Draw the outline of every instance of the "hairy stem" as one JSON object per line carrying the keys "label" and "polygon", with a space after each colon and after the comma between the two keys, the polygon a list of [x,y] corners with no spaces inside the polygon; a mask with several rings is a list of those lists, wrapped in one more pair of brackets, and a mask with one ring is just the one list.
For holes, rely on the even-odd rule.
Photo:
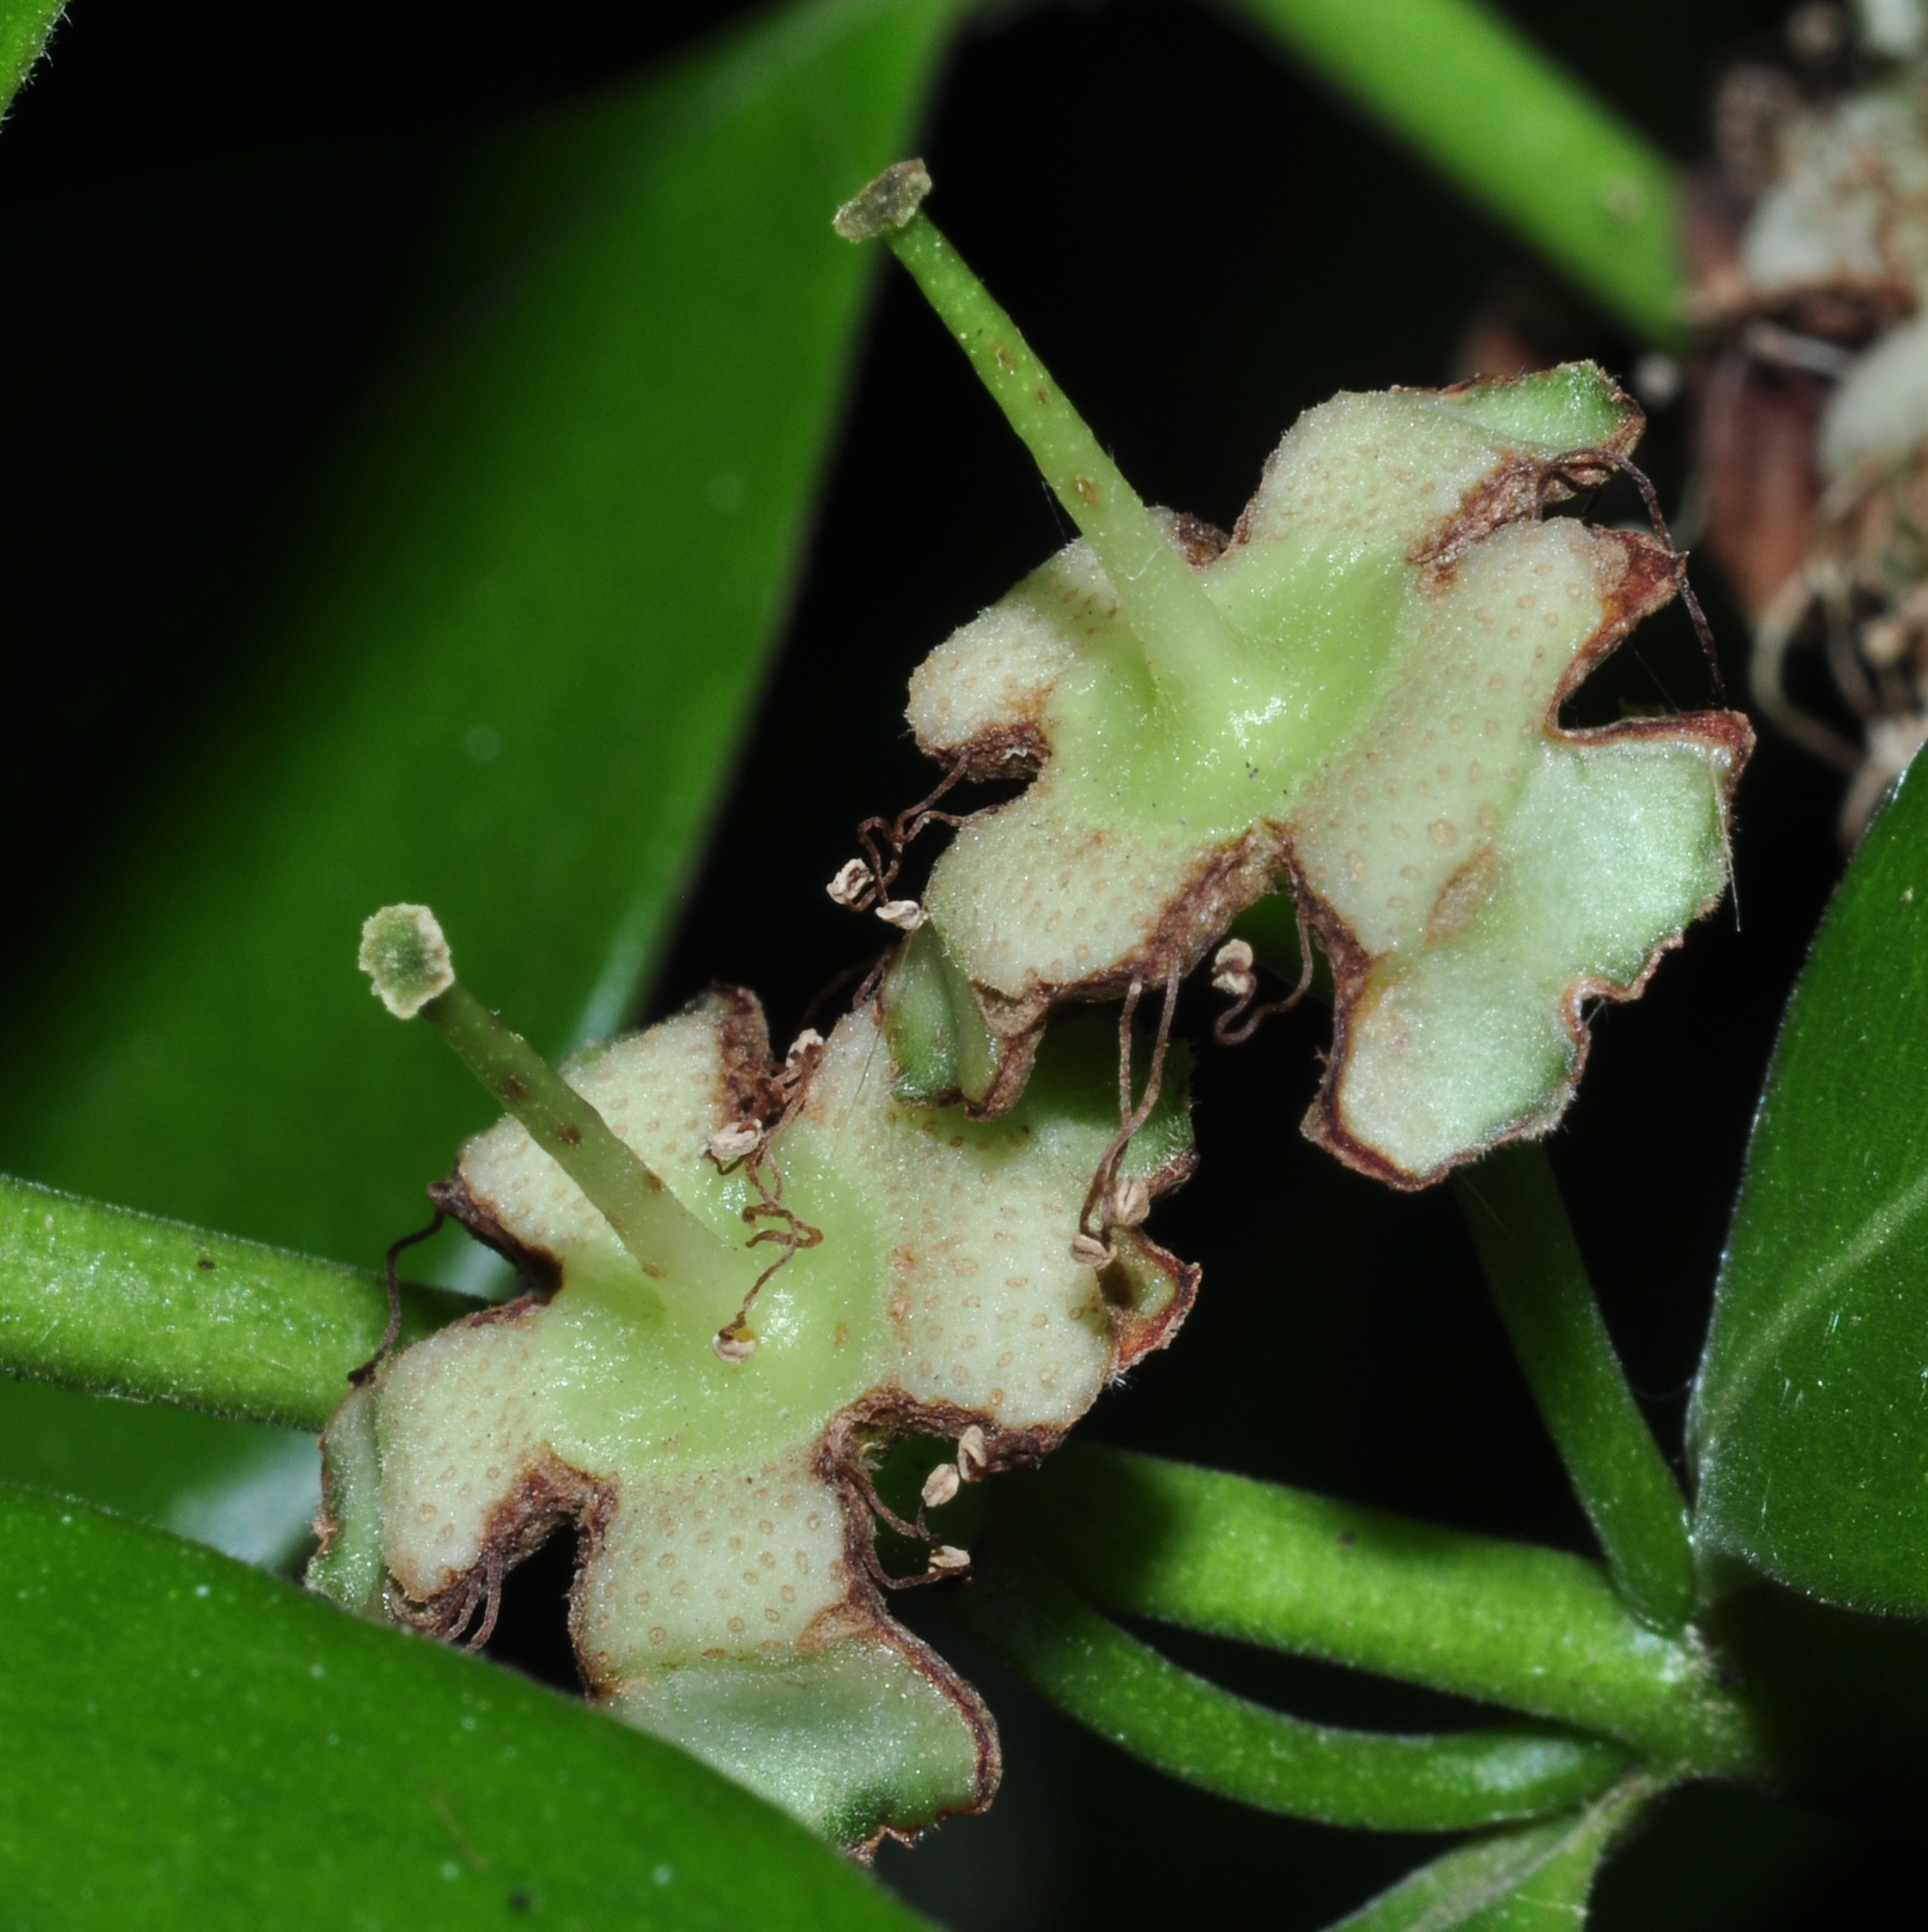
{"label": "hairy stem", "polygon": [[[859,231],[882,235],[950,331],[1034,458],[1049,486],[1093,548],[1140,642],[1163,694],[1182,711],[1201,698],[1208,679],[1220,688],[1243,654],[1239,639],[1008,315],[922,209]],[[906,174],[914,164],[901,164],[891,175]]]}
{"label": "hairy stem", "polygon": [[1462,1207],[1507,1328],[1540,1410],[1600,1543],[1616,1588],[1637,1616],[1655,1629],[1673,1636],[1683,1630],[1694,1606],[1694,1566],[1685,1502],[1640,1413],[1602,1318],[1544,1149],[1532,1142],[1503,1148],[1456,1177]]}
{"label": "hairy stem", "polygon": [[[384,1290],[375,1276],[337,1264],[75,1197],[24,1181],[0,1178],[0,1372],[97,1393],[167,1402],[285,1426],[319,1429],[348,1391],[349,1373],[369,1356],[382,1337],[388,1313]],[[402,1339],[411,1341],[476,1305],[442,1291],[404,1287]]]}
{"label": "hairy stem", "polygon": [[50,37],[64,9],[65,0],[0,0],[0,114],[3,114],[45,48]]}
{"label": "hairy stem", "polygon": [[993,1500],[1029,1543],[1102,1607],[1348,1666],[1480,1700],[1623,1741],[1661,1776],[1680,1770],[1747,1778],[1765,1775],[1766,1755],[1750,1710],[1722,1687],[1697,1651],[1651,1632],[1618,1600],[1601,1565],[1558,1552],[1463,1533],[1267,1484],[1128,1452],[1073,1443],[1035,1476]]}
{"label": "hairy stem", "polygon": [[1444,1735],[1389,1735],[1340,1729],[1292,1718],[1230,1694],[1175,1665],[1129,1636],[1035,1562],[1008,1549],[980,1568],[975,1588],[963,1601],[966,1620],[999,1655],[1045,1695],[1100,1736],[1165,1773],[1253,1806],[1336,1825],[1407,1831],[1461,1830],[1545,1815],[1576,1806],[1604,1789],[1627,1765],[1625,1751],[1600,1742],[1509,1726]]}
{"label": "hairy stem", "polygon": [[1441,173],[1468,198],[1520,234],[1610,312],[1665,347],[1684,342],[1679,188],[1666,157],[1494,10],[1468,0],[1236,0],[1239,9]]}

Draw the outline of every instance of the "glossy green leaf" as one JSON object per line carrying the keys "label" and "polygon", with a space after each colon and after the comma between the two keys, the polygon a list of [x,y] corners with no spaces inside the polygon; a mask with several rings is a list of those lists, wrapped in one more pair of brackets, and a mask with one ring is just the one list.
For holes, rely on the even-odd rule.
{"label": "glossy green leaf", "polygon": [[1757,1121],[1690,1421],[1699,1485],[1696,1532],[1703,1554],[1726,1555],[1837,1604],[1919,1614],[1928,1611],[1928,776],[1918,764],[1859,850],[1820,930],[1784,1023]]}
{"label": "glossy green leaf", "polygon": [[1174,1777],[1245,1804],[1329,1824],[1409,1831],[1457,1830],[1557,1811],[1601,1792],[1626,1765],[1626,1753],[1603,1742],[1511,1727],[1439,1735],[1386,1735],[1308,1723],[1236,1696],[1184,1670],[1127,1634],[1034,1562],[1003,1549],[983,1566],[963,1613],[976,1631],[1039,1692],[1109,1742]]}
{"label": "glossy green leaf", "polygon": [[1415,1871],[1333,1928],[1329,1932],[1564,1932],[1585,1923],[1593,1881],[1613,1839],[1648,1794],[1643,1782],[1633,1779],[1574,1816],[1479,1837]]}
{"label": "glossy green leaf", "polygon": [[[859,321],[870,266],[829,230],[829,209],[909,139],[953,11],[945,0],[837,0],[771,15],[689,63],[496,142],[478,159],[449,243],[472,267],[441,335],[343,463],[260,643],[261,674],[179,760],[179,788],[145,814],[104,887],[73,924],[41,935],[44,973],[0,1039],[0,1165],[64,1188],[366,1265],[423,1217],[420,1193],[489,1109],[436,1043],[388,1024],[354,966],[359,921],[384,899],[433,898],[480,991],[507,1001],[552,1052],[616,1027],[632,1010],[708,822],[793,582]],[[0,1472],[26,1473],[26,1435],[52,1426],[44,1403],[26,1418],[0,1390]]]}
{"label": "glossy green leaf", "polygon": [[0,0],[0,114],[5,111],[44,50],[52,31],[64,10],[65,0]]}
{"label": "glossy green leaf", "polygon": [[0,1382],[0,1480],[90,1502],[197,1539],[243,1560],[278,1569],[299,1557],[320,1502],[320,1461],[314,1436],[170,1407],[98,1399],[40,1382]]}
{"label": "glossy green leaf", "polygon": [[1747,1712],[1720,1687],[1707,1659],[1644,1628],[1614,1595],[1602,1566],[1554,1550],[1480,1537],[1282,1487],[1150,1456],[1074,1443],[1024,1484],[1006,1484],[992,1500],[1100,1607],[1355,1667],[1483,1701],[1623,1741],[1658,1765],[1690,1764],[1717,1775],[1759,1775],[1762,1747]]}
{"label": "glossy green leaf", "polygon": [[778,1813],[679,1753],[499,1667],[355,1619],[206,1549],[82,1509],[13,1491],[0,1493],[9,1587],[0,1594],[0,1726],[18,1744],[0,1765],[0,1878],[11,1921],[22,1925],[216,1929],[463,1928],[520,1922],[582,1928],[900,1929],[919,1923],[857,1870]]}
{"label": "glossy green leaf", "polygon": [[[349,1375],[380,1345],[389,1303],[378,1279],[360,1271],[114,1208],[0,1176],[0,1371],[90,1391],[181,1405],[251,1420],[319,1431],[347,1392]],[[474,1305],[447,1291],[405,1289],[402,1339],[413,1340]]]}
{"label": "glossy green leaf", "polygon": [[1580,82],[1530,43],[1496,8],[1466,0],[1241,0],[1241,10],[1447,179],[1474,203],[1516,232],[1614,316],[1660,342],[1682,338],[1679,186],[1667,160]]}
{"label": "glossy green leaf", "polygon": [[782,12],[681,70],[503,143],[478,165],[475,193],[506,229],[435,352],[349,462],[261,650],[270,673],[205,744],[91,910],[48,961],[39,994],[11,1017],[3,1100],[12,1168],[38,1180],[349,1260],[371,1257],[417,1217],[421,1183],[446,1171],[460,1136],[489,1110],[436,1045],[387,1025],[354,963],[360,919],[386,899],[433,899],[478,991],[514,1004],[532,1039],[552,1054],[618,1027],[631,1010],[708,819],[793,577],[859,313],[867,265],[829,228],[835,199],[903,143],[939,47],[942,0],[850,0]]}

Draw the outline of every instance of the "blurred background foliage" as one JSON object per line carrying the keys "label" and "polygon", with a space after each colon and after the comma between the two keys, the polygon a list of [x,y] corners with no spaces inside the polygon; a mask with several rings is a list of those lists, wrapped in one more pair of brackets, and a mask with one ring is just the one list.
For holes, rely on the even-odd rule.
{"label": "blurred background foliage", "polygon": [[[475,180],[497,132],[692,48],[747,10],[696,0],[460,9],[396,0],[371,38],[325,9],[80,0],[0,143],[0,237],[13,294],[0,313],[0,364],[11,378],[0,535],[9,597],[10,755],[0,767],[18,920],[1,969],[0,1095],[80,1075],[46,1057],[79,934],[175,797],[200,789],[235,707],[329,674],[278,612],[335,480],[397,409],[474,266]],[[1286,424],[1334,390],[1461,376],[1469,316],[1498,295],[1532,311],[1548,340],[1625,371],[1639,347],[1278,58],[1231,16],[1171,0],[982,12],[958,48],[919,142],[940,186],[935,209],[1146,495],[1230,524]],[[1206,1267],[1205,1292],[1183,1339],[1093,1416],[1095,1436],[1488,1531],[1585,1549],[1586,1531],[1521,1383],[1449,1193],[1389,1197],[1299,1140],[1321,1022],[1310,1014],[1203,1060],[1197,1083],[1202,1174],[1161,1216],[1161,1237]],[[901,722],[905,677],[925,652],[1064,538],[1027,460],[905,283],[886,278],[742,758],[655,945],[645,1018],[722,977],[759,989],[782,1038],[872,940],[823,896],[859,817],[918,797],[928,781]],[[1737,905],[1695,933],[1639,1005],[1605,1015],[1582,1097],[1551,1151],[1611,1327],[1672,1454],[1749,1121],[1781,1005],[1836,873],[1836,779],[1767,735],[1740,793]],[[888,1881],[958,1932],[1152,1924],[1199,1912],[1317,1927],[1427,1849],[1242,1812],[1161,1780],[1069,1726],[944,1629],[941,1641],[987,1690],[1005,1732],[1008,1782],[995,1810],[882,1862]],[[266,1558],[313,1472],[305,1442],[13,1385],[0,1393],[0,1473],[60,1483]],[[1608,1873],[1597,1906],[1603,1928],[1846,1923],[1915,1854],[1762,1802],[1702,1791],[1679,1799]],[[1504,10],[1675,158],[1697,153],[1717,63],[1780,21],[1762,0],[1579,9],[1519,0]],[[1169,1652],[1309,1718],[1432,1725],[1454,1715],[1447,1701],[1167,1633]],[[372,1265],[448,1153],[437,1143],[377,1198],[319,1227],[304,1198],[243,1197],[221,1224]],[[1706,674],[1673,612],[1609,667],[1588,714],[1702,697]],[[560,1607],[568,1556],[554,1549],[517,1575],[496,1654],[567,1682]],[[220,1176],[190,1199],[78,1173],[15,1101],[0,1123],[4,1165],[165,1211],[207,1217]],[[1660,412],[1643,455],[1671,506],[1682,490],[1681,425]],[[1732,686],[1743,688],[1741,625],[1701,572]],[[734,513],[689,477],[656,479],[702,527]],[[522,1022],[537,999],[507,960],[478,986]],[[350,984],[354,925],[390,887],[342,899],[338,966]],[[383,1148],[422,1148],[406,1120],[366,1124]],[[412,1048],[370,1008],[370,1033],[395,1057]],[[419,1079],[460,1093],[424,1047]],[[673,366],[650,372],[672,395],[697,378]]]}

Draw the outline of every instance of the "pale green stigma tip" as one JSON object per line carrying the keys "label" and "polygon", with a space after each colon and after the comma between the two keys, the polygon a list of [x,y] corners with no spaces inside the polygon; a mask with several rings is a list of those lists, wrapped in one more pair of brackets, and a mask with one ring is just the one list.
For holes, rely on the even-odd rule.
{"label": "pale green stigma tip", "polygon": [[381,909],[364,922],[358,963],[373,981],[373,991],[392,1014],[403,1020],[415,1017],[425,1005],[456,983],[449,949],[440,925],[429,907],[402,903]]}
{"label": "pale green stigma tip", "polygon": [[892,165],[837,210],[832,223],[839,235],[851,243],[862,243],[908,225],[933,188],[932,179],[922,159],[910,159]]}

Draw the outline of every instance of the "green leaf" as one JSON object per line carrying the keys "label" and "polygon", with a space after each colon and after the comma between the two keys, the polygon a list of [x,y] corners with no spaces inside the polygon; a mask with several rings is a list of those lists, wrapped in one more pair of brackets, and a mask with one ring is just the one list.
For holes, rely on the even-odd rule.
{"label": "green leaf", "polygon": [[862,1874],[773,1810],[674,1750],[490,1664],[358,1620],[197,1546],[18,1491],[0,1494],[9,1587],[0,1594],[0,1728],[32,1748],[9,1752],[0,1772],[0,1872],[18,1923],[195,1928],[472,1927],[519,1920],[581,1927],[900,1929],[919,1923]]}
{"label": "green leaf", "polygon": [[44,51],[54,27],[64,10],[65,0],[0,0],[0,114],[4,112]]}
{"label": "green leaf", "polygon": [[[386,1297],[377,1279],[360,1271],[91,1202],[0,1176],[0,1371],[94,1392],[187,1406],[255,1421],[319,1431],[347,1392],[349,1374],[377,1350],[389,1316]],[[410,1287],[404,1291],[403,1339],[413,1339],[474,1306],[446,1291]]]}
{"label": "green leaf", "polygon": [[1317,73],[1427,161],[1476,205],[1518,233],[1611,313],[1659,342],[1678,343],[1683,336],[1679,189],[1671,165],[1640,133],[1531,43],[1495,9],[1468,0],[1239,0],[1242,10]]}
{"label": "green leaf", "polygon": [[1585,1923],[1593,1879],[1613,1840],[1650,1794],[1644,1779],[1626,1783],[1575,1816],[1478,1838],[1424,1866],[1331,1929],[1330,1932],[1550,1932]]}
{"label": "green leaf", "polygon": [[1026,1483],[1005,1485],[994,1507],[1012,1510],[1033,1545],[1051,1549],[1053,1565],[1103,1608],[1338,1663],[1486,1701],[1624,1741],[1653,1761],[1745,1777],[1760,1774],[1762,1746],[1746,1712],[1717,1683],[1708,1660],[1644,1628],[1616,1598],[1601,1566],[1563,1553],[1462,1532],[1265,1483],[1128,1452],[1073,1443]]}
{"label": "green leaf", "polygon": [[215,1417],[171,1407],[99,1400],[44,1383],[0,1383],[0,1480],[92,1502],[195,1538],[243,1560],[278,1569],[299,1555],[320,1502],[320,1463],[314,1437],[276,1427]]}
{"label": "green leaf", "polygon": [[1546,1813],[1598,1793],[1626,1766],[1625,1753],[1601,1742],[1509,1726],[1444,1735],[1390,1735],[1340,1729],[1295,1718],[1232,1695],[1176,1666],[1112,1624],[1037,1565],[1002,1547],[964,1602],[966,1621],[1031,1686],[1107,1741],[1174,1777],[1253,1806],[1333,1824],[1405,1831],[1450,1831]]}
{"label": "green leaf", "polygon": [[1921,1316],[1928,1262],[1928,781],[1918,766],[1860,847],[1824,923],[1788,1010],[1760,1109],[1690,1420],[1698,1485],[1697,1536],[1703,1554],[1726,1555],[1836,1604],[1919,1615],[1928,1609],[1928,1349]]}
{"label": "green leaf", "polygon": [[784,11],[676,72],[507,141],[484,158],[473,190],[506,230],[429,362],[355,454],[261,647],[272,675],[195,754],[191,776],[135,840],[89,916],[49,951],[40,993],[15,1017],[3,1101],[11,1167],[38,1180],[321,1253],[371,1256],[418,1216],[420,1184],[447,1170],[460,1138],[489,1110],[436,1045],[389,1027],[354,965],[360,919],[385,900],[432,898],[478,990],[514,1003],[533,1039],[553,1054],[613,1029],[630,1013],[714,805],[794,575],[862,302],[866,265],[829,227],[834,200],[904,140],[940,47],[942,0],[847,0]]}
{"label": "green leaf", "polygon": [[[359,921],[384,899],[434,898],[481,991],[507,1000],[552,1051],[616,1027],[633,1009],[712,813],[794,580],[864,301],[868,267],[829,227],[833,205],[908,139],[953,15],[946,0],[843,0],[771,15],[689,63],[496,142],[477,161],[450,241],[471,266],[437,343],[348,455],[260,644],[261,675],[179,762],[179,788],[144,813],[108,883],[72,927],[39,934],[44,975],[0,1039],[0,1166],[76,1191],[363,1263],[422,1218],[419,1192],[488,1109],[435,1042],[390,1026],[354,968]],[[25,1420],[1,1390],[0,1468],[48,1414]]]}

